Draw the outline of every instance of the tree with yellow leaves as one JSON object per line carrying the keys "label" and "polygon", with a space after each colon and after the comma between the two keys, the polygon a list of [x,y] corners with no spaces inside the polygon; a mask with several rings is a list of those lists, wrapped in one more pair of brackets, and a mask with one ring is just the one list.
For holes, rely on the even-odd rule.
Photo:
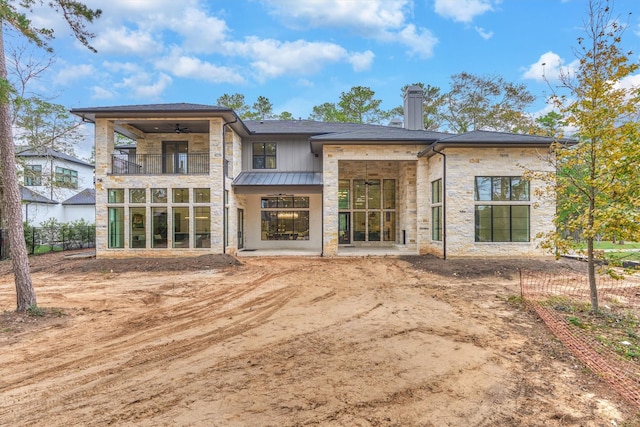
{"label": "tree with yellow leaves", "polygon": [[624,80],[638,70],[638,63],[631,60],[632,52],[624,52],[621,47],[624,25],[613,16],[610,0],[589,0],[585,25],[585,37],[578,39],[579,47],[576,51],[580,63],[575,74],[563,73],[560,80],[571,96],[553,95],[552,100],[568,127],[576,129],[576,143],[569,144],[559,138],[554,148],[557,165],[555,176],[546,177],[557,197],[559,214],[555,216],[556,231],[545,235],[544,247],[564,253],[577,246],[573,236],[579,235],[586,245],[591,306],[593,311],[598,311],[598,293],[596,283],[596,264],[598,257],[593,243],[601,236],[617,236],[623,240],[640,241],[640,129],[640,125],[634,118],[638,110],[640,98],[638,89],[625,87]]}

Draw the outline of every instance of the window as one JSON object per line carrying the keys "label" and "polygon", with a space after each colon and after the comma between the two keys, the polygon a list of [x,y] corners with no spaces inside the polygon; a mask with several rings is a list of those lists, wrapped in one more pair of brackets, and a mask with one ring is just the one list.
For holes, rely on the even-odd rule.
{"label": "window", "polygon": [[309,197],[279,196],[275,197],[265,197],[261,199],[261,240],[309,240]]}
{"label": "window", "polygon": [[188,203],[189,201],[189,189],[183,188],[174,188],[172,191],[172,197],[173,203]]}
{"label": "window", "polygon": [[489,177],[484,176],[475,178],[475,200],[485,202],[499,202],[491,203],[475,204],[475,242],[530,242],[530,208],[529,204],[522,203],[530,200],[530,191],[529,182],[519,177]]}
{"label": "window", "polygon": [[530,241],[530,232],[529,228],[530,220],[529,216],[530,214],[528,205],[477,205],[475,208],[475,242],[526,242]]}
{"label": "window", "polygon": [[124,203],[124,189],[108,189],[108,203]]}
{"label": "window", "polygon": [[189,226],[189,207],[173,207],[173,248],[188,248],[190,239]]}
{"label": "window", "polygon": [[442,212],[443,208],[442,203],[442,179],[438,179],[431,182],[431,196],[432,206],[431,210],[432,216],[432,221],[431,225],[432,233],[432,241],[442,241],[442,231],[443,227]]}
{"label": "window", "polygon": [[211,248],[210,233],[210,207],[196,207],[193,209],[195,217],[194,223],[195,229],[195,248]]}
{"label": "window", "polygon": [[108,248],[124,248],[124,207],[108,207]]}
{"label": "window", "polygon": [[253,143],[253,169],[276,169],[276,143]]}
{"label": "window", "polygon": [[67,188],[78,189],[78,173],[77,171],[60,167],[55,167],[55,177],[56,185]]}
{"label": "window", "polygon": [[342,243],[359,242],[367,242],[396,241],[397,236],[396,229],[396,179],[367,179],[357,178],[352,180],[344,179],[339,180],[339,208],[346,215],[350,209],[349,216],[343,216],[345,222],[344,226]]}
{"label": "window", "polygon": [[38,186],[42,185],[42,165],[25,165],[24,170],[24,178],[25,186]]}
{"label": "window", "polygon": [[349,209],[350,205],[350,180],[346,179],[340,179],[339,182],[338,196],[339,202],[339,209]]}
{"label": "window", "polygon": [[152,188],[151,191],[151,202],[154,203],[167,203],[167,189],[165,188]]}
{"label": "window", "polygon": [[432,191],[432,204],[441,203],[442,201],[442,179],[439,179],[434,181],[431,184]]}
{"label": "window", "polygon": [[210,201],[210,189],[206,188],[195,188],[193,191],[193,195],[194,203],[209,203]]}
{"label": "window", "polygon": [[475,201],[529,201],[529,182],[519,177],[495,177],[477,176],[475,182]]}
{"label": "window", "polygon": [[130,212],[129,216],[130,220],[130,248],[146,248],[146,230],[145,226],[146,222],[146,207],[136,207],[134,208],[130,208]]}
{"label": "window", "polygon": [[130,203],[146,203],[146,190],[144,189],[130,189],[129,192],[129,199]]}

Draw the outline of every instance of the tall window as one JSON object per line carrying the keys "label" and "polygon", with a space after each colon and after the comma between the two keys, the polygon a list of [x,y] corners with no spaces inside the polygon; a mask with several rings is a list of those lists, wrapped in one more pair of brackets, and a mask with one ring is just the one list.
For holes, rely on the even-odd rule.
{"label": "tall window", "polygon": [[264,197],[261,201],[261,240],[309,240],[309,197],[279,196],[275,197]]}
{"label": "tall window", "polygon": [[528,202],[530,198],[529,182],[519,177],[492,177],[480,176],[475,178],[475,200],[489,203],[476,203],[475,210],[475,242],[530,242],[530,206]]}
{"label": "tall window", "polygon": [[60,167],[55,167],[55,180],[57,185],[61,187],[76,189],[78,188],[78,172],[75,170],[68,169]]}
{"label": "tall window", "polygon": [[42,185],[42,165],[25,165],[24,170],[24,178],[25,186],[38,186]]}
{"label": "tall window", "polygon": [[432,240],[437,241],[442,241],[442,230],[443,226],[442,217],[442,179],[438,179],[431,183],[432,219]]}
{"label": "tall window", "polygon": [[276,143],[253,143],[253,169],[276,169]]}
{"label": "tall window", "polygon": [[[367,242],[396,241],[396,179],[362,179],[358,178],[353,180],[343,179],[339,181],[339,206],[341,210],[349,210],[349,196],[351,196],[350,216],[353,241]],[[352,187],[352,194],[348,191]]]}
{"label": "tall window", "polygon": [[108,207],[108,248],[124,248],[124,207]]}

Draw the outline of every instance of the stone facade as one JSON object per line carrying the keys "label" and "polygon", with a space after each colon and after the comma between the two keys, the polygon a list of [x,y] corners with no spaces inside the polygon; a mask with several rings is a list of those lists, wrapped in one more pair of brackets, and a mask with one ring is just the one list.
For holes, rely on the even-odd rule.
{"label": "stone facade", "polygon": [[[544,254],[538,246],[540,240],[535,237],[540,233],[545,233],[553,229],[552,219],[555,213],[555,201],[539,197],[536,192],[544,184],[535,180],[530,183],[530,200],[512,203],[530,206],[530,242],[514,243],[495,243],[475,242],[474,233],[474,211],[477,203],[474,199],[474,176],[522,176],[526,169],[540,170],[550,170],[552,164],[547,161],[548,151],[532,148],[473,148],[446,149],[447,166],[445,195],[446,201],[447,244],[447,257],[500,256],[508,257],[519,256],[539,256]],[[435,161],[436,156],[430,158]]]}

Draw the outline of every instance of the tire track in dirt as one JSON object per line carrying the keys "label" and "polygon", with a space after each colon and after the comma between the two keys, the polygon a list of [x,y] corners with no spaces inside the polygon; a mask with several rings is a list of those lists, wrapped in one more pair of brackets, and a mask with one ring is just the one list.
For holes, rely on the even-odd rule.
{"label": "tire track in dirt", "polygon": [[[2,399],[4,409],[0,409],[0,419],[5,419],[12,407],[29,405],[33,392],[16,394],[15,389],[44,381],[74,367],[83,371],[82,365],[97,365],[102,360],[107,366],[95,372],[68,379],[64,383],[49,386],[46,391],[47,398],[43,402],[38,399],[40,408],[47,411],[61,406],[72,405],[86,398],[89,394],[94,395],[104,391],[113,392],[115,381],[121,382],[121,376],[136,376],[131,372],[142,366],[147,370],[160,363],[167,363],[179,358],[185,358],[217,343],[246,332],[255,327],[260,325],[295,295],[296,290],[284,288],[268,292],[256,298],[250,299],[238,306],[210,316],[203,316],[203,313],[215,313],[217,308],[241,297],[249,295],[263,284],[278,278],[287,272],[276,274],[266,274],[251,282],[244,289],[216,295],[211,302],[205,297],[200,300],[200,308],[193,308],[193,304],[185,303],[169,308],[165,316],[157,316],[156,322],[169,318],[202,319],[190,325],[186,322],[171,325],[169,331],[161,327],[153,327],[153,334],[137,341],[135,348],[128,351],[135,353],[127,360],[117,360],[116,354],[122,353],[124,347],[128,348],[133,347],[129,339],[102,347],[99,358],[94,354],[60,364],[54,364],[43,370],[36,372],[31,372],[19,380],[11,380],[11,390],[6,387],[0,388],[0,392],[6,395]],[[160,337],[177,335],[189,329],[197,329],[207,323],[220,318],[239,317],[228,325],[185,339],[179,339],[157,345],[148,344]],[[82,390],[87,384],[91,384],[91,390]],[[66,392],[77,388],[81,391]],[[120,330],[115,337],[122,336]],[[119,375],[112,375],[117,370]],[[108,363],[115,358],[115,362]]]}

